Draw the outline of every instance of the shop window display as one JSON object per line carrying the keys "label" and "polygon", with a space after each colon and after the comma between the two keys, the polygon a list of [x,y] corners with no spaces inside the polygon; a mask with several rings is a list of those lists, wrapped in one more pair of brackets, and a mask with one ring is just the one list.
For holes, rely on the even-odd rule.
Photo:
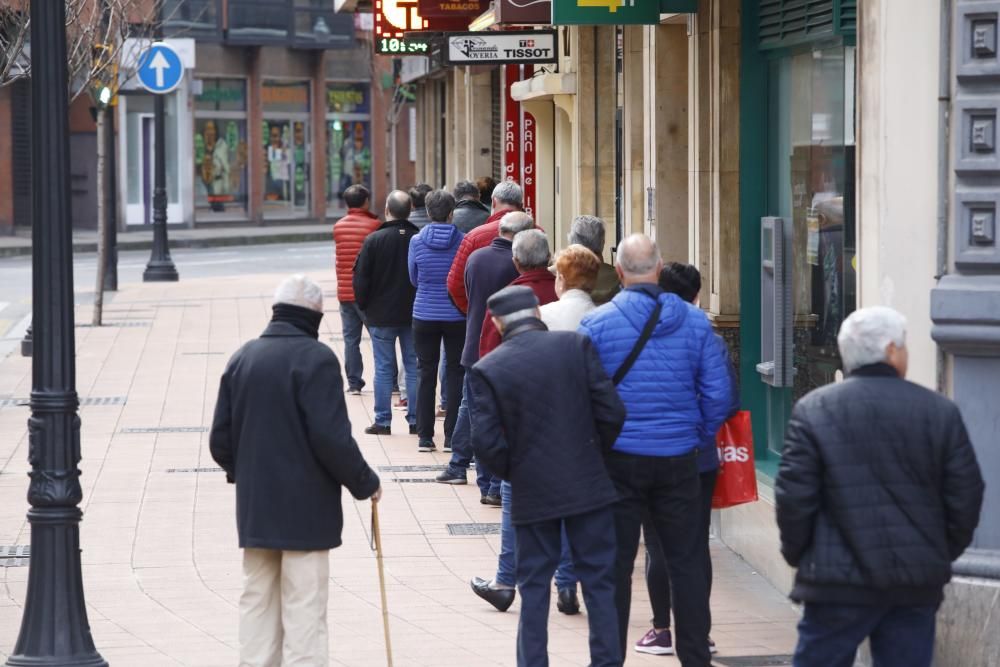
{"label": "shop window display", "polygon": [[332,83],[327,85],[327,175],[326,190],[328,214],[335,215],[342,213],[347,207],[342,197],[345,190],[352,185],[361,184],[371,188],[371,171],[372,167],[371,150],[370,91],[368,84],[350,83]]}
{"label": "shop window display", "polygon": [[241,217],[246,214],[248,198],[248,158],[245,81],[235,79],[208,79],[201,82],[202,90],[195,100],[194,145],[195,199],[196,215],[200,220],[229,219],[234,215]]}

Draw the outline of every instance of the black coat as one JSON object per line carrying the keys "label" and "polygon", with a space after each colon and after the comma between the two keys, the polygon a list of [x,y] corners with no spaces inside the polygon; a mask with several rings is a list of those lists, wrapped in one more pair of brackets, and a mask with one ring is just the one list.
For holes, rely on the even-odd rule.
{"label": "black coat", "polygon": [[590,340],[574,332],[548,332],[540,321],[531,319],[519,324],[505,335],[503,344],[473,366],[469,377],[472,445],[476,455],[489,470],[512,484],[512,520],[517,525],[583,514],[616,502],[617,496],[604,464],[603,455],[611,449],[625,421],[625,407],[604,370]]}
{"label": "black coat", "polygon": [[341,485],[346,486],[356,499],[369,498],[379,487],[379,478],[365,462],[352,435],[345,405],[340,366],[333,350],[286,322],[271,322],[260,338],[245,344],[229,362],[222,377],[210,439],[211,455],[236,485],[239,547],[290,550],[319,550],[340,546],[342,526]]}
{"label": "black coat", "polygon": [[353,283],[356,303],[365,315],[367,324],[376,327],[409,327],[412,323],[412,313],[416,290],[410,280],[408,269],[408,252],[411,239],[419,230],[414,224],[405,221],[388,221],[366,238],[354,266]]}
{"label": "black coat", "polygon": [[473,229],[484,224],[491,214],[489,208],[477,200],[462,200],[457,203],[453,213],[452,223],[464,234],[466,234]]}
{"label": "black coat", "polygon": [[856,370],[846,381],[813,391],[794,406],[775,487],[782,554],[790,565],[798,568],[792,598],[799,601],[850,604],[933,605],[942,599],[942,588],[951,578],[951,564],[969,545],[978,522],[984,485],[976,458],[957,405],[938,394],[899,378],[893,369],[882,363]]}

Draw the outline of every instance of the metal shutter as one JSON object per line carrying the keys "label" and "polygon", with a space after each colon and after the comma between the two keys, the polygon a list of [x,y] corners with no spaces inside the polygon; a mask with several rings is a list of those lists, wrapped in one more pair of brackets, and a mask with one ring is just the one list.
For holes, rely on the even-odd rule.
{"label": "metal shutter", "polygon": [[491,73],[492,98],[491,102],[492,128],[492,171],[491,176],[499,181],[502,175],[503,144],[502,137],[501,100],[503,96],[501,89],[501,68],[497,67]]}
{"label": "metal shutter", "polygon": [[759,13],[759,48],[764,49],[782,48],[810,42],[818,39],[840,35],[852,35],[856,33],[857,15],[857,0],[760,0]]}
{"label": "metal shutter", "polygon": [[25,78],[12,83],[11,96],[11,137],[13,172],[13,217],[15,226],[30,227],[32,223],[31,182],[31,99],[30,82]]}

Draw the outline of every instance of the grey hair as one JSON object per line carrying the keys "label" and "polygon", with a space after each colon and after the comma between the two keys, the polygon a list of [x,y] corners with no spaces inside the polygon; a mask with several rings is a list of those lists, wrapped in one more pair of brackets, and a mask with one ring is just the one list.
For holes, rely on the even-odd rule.
{"label": "grey hair", "polygon": [[537,307],[535,308],[525,309],[517,311],[501,316],[496,316],[500,324],[500,329],[504,330],[515,323],[521,320],[531,318],[535,318],[538,316]]}
{"label": "grey hair", "polygon": [[605,223],[601,218],[590,215],[582,215],[574,218],[568,237],[569,244],[579,244],[589,249],[601,258],[604,252],[606,231]]}
{"label": "grey hair", "polygon": [[530,229],[517,233],[513,240],[513,257],[520,267],[525,270],[548,267],[551,256],[547,238],[541,230],[535,229]]}
{"label": "grey hair", "polygon": [[643,276],[652,273],[662,261],[661,255],[658,247],[649,237],[644,234],[635,233],[622,240],[618,247],[616,262],[626,276]]}
{"label": "grey hair", "polygon": [[468,180],[458,181],[453,190],[453,195],[455,199],[460,201],[466,199],[474,199],[478,201],[480,198],[480,192],[476,184]]}
{"label": "grey hair", "polygon": [[501,218],[499,229],[499,234],[512,236],[526,230],[534,228],[535,224],[532,218],[526,213],[519,211],[515,211],[507,214]]}
{"label": "grey hair", "polygon": [[287,304],[307,308],[317,312],[323,312],[323,293],[321,288],[304,274],[296,274],[286,279],[277,287],[274,297],[274,304]]}
{"label": "grey hair", "polygon": [[864,366],[885,361],[887,348],[891,342],[898,348],[905,348],[907,323],[904,316],[892,308],[881,306],[862,308],[854,312],[842,323],[837,339],[844,370],[848,374]]}
{"label": "grey hair", "polygon": [[511,180],[504,180],[495,187],[492,194],[492,198],[502,204],[520,207],[523,203],[523,192],[520,186],[515,182]]}

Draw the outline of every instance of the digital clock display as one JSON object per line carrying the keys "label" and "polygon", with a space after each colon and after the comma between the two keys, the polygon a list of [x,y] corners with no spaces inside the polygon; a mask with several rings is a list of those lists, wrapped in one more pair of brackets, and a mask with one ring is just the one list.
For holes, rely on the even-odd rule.
{"label": "digital clock display", "polygon": [[429,38],[410,36],[401,38],[393,37],[380,37],[375,40],[375,51],[378,54],[389,55],[425,55],[429,53],[430,49],[430,45]]}

